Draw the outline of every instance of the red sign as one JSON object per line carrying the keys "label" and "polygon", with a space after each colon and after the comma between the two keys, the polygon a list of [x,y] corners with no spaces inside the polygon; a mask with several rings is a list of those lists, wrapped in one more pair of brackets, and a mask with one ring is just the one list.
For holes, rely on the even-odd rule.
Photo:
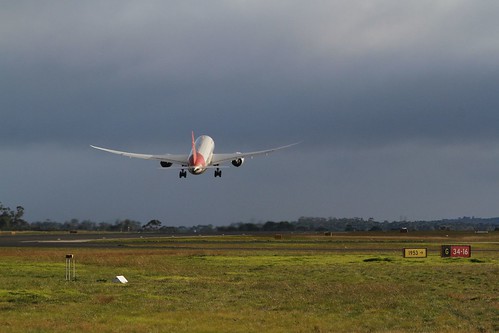
{"label": "red sign", "polygon": [[451,257],[465,257],[467,258],[471,256],[471,247],[469,246],[451,246]]}
{"label": "red sign", "polygon": [[471,257],[471,246],[467,245],[443,245],[442,247],[441,256],[444,257],[462,257],[467,258]]}

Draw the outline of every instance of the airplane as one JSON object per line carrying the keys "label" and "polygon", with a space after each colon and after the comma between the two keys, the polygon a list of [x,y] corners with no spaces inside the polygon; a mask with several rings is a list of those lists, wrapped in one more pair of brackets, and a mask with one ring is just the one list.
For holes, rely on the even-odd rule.
{"label": "airplane", "polygon": [[157,155],[133,153],[109,149],[90,145],[92,148],[132,158],[136,158],[150,160],[159,160],[162,168],[170,168],[173,164],[180,165],[177,169],[180,169],[179,178],[187,178],[187,171],[193,175],[198,175],[202,174],[208,169],[215,169],[214,174],[215,177],[222,177],[222,168],[226,167],[219,164],[230,161],[233,166],[238,167],[242,166],[246,157],[252,158],[254,156],[268,154],[275,151],[293,146],[300,143],[299,142],[279,147],[258,151],[243,153],[239,152],[218,154],[214,152],[215,142],[209,135],[201,135],[195,141],[194,136],[194,131],[192,131],[192,149],[188,155],[177,155],[171,154]]}

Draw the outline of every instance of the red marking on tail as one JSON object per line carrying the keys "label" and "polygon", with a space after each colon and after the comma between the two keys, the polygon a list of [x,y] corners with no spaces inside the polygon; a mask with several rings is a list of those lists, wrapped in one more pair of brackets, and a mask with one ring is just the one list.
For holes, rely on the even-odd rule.
{"label": "red marking on tail", "polygon": [[192,155],[193,159],[192,164],[195,165],[196,165],[197,159],[197,154],[195,144],[194,132],[192,130]]}

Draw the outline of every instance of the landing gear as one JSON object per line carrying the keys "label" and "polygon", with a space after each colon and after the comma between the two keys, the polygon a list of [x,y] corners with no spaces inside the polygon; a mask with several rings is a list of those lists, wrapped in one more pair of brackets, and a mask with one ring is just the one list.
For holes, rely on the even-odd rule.
{"label": "landing gear", "polygon": [[214,173],[215,178],[217,177],[221,177],[222,175],[222,170],[221,170],[218,168],[217,168]]}
{"label": "landing gear", "polygon": [[182,169],[179,174],[179,178],[186,178],[187,176],[187,172],[183,169]]}

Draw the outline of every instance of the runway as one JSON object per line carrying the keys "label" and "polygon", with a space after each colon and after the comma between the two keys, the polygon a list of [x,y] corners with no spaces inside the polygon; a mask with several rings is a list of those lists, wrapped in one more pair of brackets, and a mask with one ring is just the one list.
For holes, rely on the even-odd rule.
{"label": "runway", "polygon": [[[161,234],[133,233],[49,233],[31,234],[3,232],[4,233],[0,233],[0,247],[114,247],[118,246],[117,239],[137,239],[144,238],[161,237]],[[109,243],[105,241],[109,239]]]}
{"label": "runway", "polygon": [[[344,241],[330,242],[325,241],[319,242],[312,241],[303,243],[291,240],[262,241],[263,235],[254,236],[248,235],[239,235],[247,239],[236,240],[230,239],[221,241],[219,237],[215,236],[185,235],[178,235],[155,233],[137,233],[121,232],[111,233],[107,232],[95,233],[36,233],[10,232],[0,232],[0,247],[41,248],[119,248],[142,249],[185,250],[195,250],[228,251],[232,250],[245,251],[272,251],[279,252],[283,251],[347,253],[400,253],[404,247],[410,247],[411,243],[402,244],[395,242],[382,245],[372,240],[364,240],[360,242],[350,242],[346,238]],[[472,252],[499,252],[498,242],[485,242],[490,245],[486,247],[474,248]],[[425,245],[431,253],[440,253],[441,241]],[[257,237],[261,239],[254,241],[245,237]],[[161,239],[158,241],[147,241],[148,238]]]}

